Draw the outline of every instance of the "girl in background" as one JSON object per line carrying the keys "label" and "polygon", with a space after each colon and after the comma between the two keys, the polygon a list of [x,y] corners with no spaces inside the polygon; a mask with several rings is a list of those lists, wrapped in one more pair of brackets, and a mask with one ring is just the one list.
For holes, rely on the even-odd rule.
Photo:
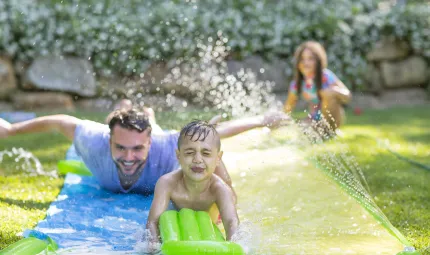
{"label": "girl in background", "polygon": [[308,41],[303,43],[296,49],[295,56],[296,63],[294,69],[294,79],[290,84],[287,99],[284,105],[284,110],[287,114],[292,112],[299,98],[303,99],[307,102],[309,117],[304,121],[307,123],[314,121],[319,123],[325,119],[326,127],[334,131],[344,123],[345,115],[343,105],[347,104],[351,98],[351,93],[347,87],[340,81],[334,73],[327,68],[327,57],[326,52],[322,45],[317,42],[312,41]]}

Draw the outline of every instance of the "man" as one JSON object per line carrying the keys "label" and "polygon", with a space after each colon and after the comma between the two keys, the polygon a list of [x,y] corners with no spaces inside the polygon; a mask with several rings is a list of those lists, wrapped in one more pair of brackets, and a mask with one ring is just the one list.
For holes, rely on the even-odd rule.
{"label": "man", "polygon": [[[102,187],[113,192],[128,193],[152,194],[158,179],[163,175],[177,169],[179,165],[175,153],[179,133],[170,133],[151,135],[152,129],[146,113],[135,109],[127,110],[120,109],[113,112],[108,125],[88,120],[82,120],[72,116],[64,115],[53,115],[40,117],[19,123],[12,124],[0,118],[0,139],[20,134],[53,131],[58,131],[72,141],[78,154],[91,171]],[[224,122],[217,130],[221,138],[229,137],[254,128],[277,124],[285,118],[280,112],[265,115]],[[214,172],[231,186],[231,181],[223,163]]]}

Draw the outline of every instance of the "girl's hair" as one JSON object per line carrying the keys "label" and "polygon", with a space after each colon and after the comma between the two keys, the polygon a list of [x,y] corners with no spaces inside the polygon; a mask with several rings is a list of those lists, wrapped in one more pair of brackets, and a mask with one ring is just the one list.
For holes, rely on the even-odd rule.
{"label": "girl's hair", "polygon": [[[323,69],[327,68],[327,57],[326,52],[323,46],[319,43],[315,41],[306,41],[298,46],[296,50],[294,55],[295,59],[295,65],[294,78],[297,88],[297,95],[301,95],[302,83],[304,79],[303,75],[298,68],[301,60],[302,54],[305,49],[309,49],[313,54],[316,59],[316,63],[315,83],[317,88],[318,93],[322,88]],[[317,97],[320,97],[319,92]]]}

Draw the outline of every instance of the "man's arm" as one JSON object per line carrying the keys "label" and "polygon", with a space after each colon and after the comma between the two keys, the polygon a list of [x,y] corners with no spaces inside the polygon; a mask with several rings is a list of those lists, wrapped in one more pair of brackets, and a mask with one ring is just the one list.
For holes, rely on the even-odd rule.
{"label": "man's arm", "polygon": [[216,167],[215,171],[214,173],[220,177],[232,190],[234,198],[235,204],[237,200],[237,198],[236,194],[232,186],[232,181],[230,176],[223,161],[221,159],[220,165]]}
{"label": "man's arm", "polygon": [[221,139],[230,137],[255,128],[259,128],[267,126],[268,127],[273,127],[277,126],[281,124],[281,122],[291,120],[289,116],[282,112],[277,111],[273,112],[267,112],[266,114],[232,120],[225,122],[220,123],[216,128],[217,132],[218,132]]}
{"label": "man's arm", "polygon": [[11,124],[5,121],[4,120],[0,121],[0,138],[5,138],[11,136],[22,134],[53,131],[57,131],[61,133],[69,139],[73,141],[75,129],[77,125],[81,120],[75,117],[67,115],[52,115],[50,116],[39,117],[34,119],[22,122]]}
{"label": "man's arm", "polygon": [[12,125],[8,122],[5,120],[1,118],[0,119],[0,138],[4,138],[8,137],[8,135],[10,131]]}
{"label": "man's arm", "polygon": [[168,176],[164,175],[158,180],[155,187],[154,196],[151,206],[146,226],[147,229],[149,229],[151,236],[151,242],[159,242],[159,219],[161,215],[168,207],[170,200],[171,185]]}
{"label": "man's arm", "polygon": [[216,204],[219,209],[224,228],[226,231],[226,238],[229,242],[237,229],[239,224],[239,219],[236,208],[232,189],[224,183],[218,182],[215,187],[216,197]]}

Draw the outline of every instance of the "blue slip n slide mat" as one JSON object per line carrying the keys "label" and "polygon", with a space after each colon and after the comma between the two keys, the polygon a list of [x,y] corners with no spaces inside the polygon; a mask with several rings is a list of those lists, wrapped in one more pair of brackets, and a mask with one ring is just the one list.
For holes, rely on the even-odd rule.
{"label": "blue slip n slide mat", "polygon": [[136,239],[134,235],[145,226],[153,196],[144,196],[136,194],[120,194],[112,193],[100,188],[93,177],[83,177],[72,174],[67,174],[65,181],[64,186],[57,199],[49,207],[46,218],[38,223],[35,229],[44,233],[51,237],[61,248],[73,249],[74,248],[101,248],[112,251],[132,251],[136,243]]}
{"label": "blue slip n slide mat", "polygon": [[17,111],[13,112],[0,112],[0,118],[1,118],[11,123],[15,123],[24,121],[36,118],[37,117],[35,113],[33,112],[26,112]]}
{"label": "blue slip n slide mat", "polygon": [[[146,223],[153,196],[145,196],[137,194],[123,194],[113,193],[101,188],[97,183],[94,177],[81,176],[68,173],[65,179],[64,185],[56,200],[49,207],[46,218],[38,223],[35,229],[44,233],[51,237],[58,245],[61,250],[65,249],[69,250],[86,248],[95,250],[100,249],[108,251],[117,251],[132,252],[137,242],[135,234],[144,228]],[[78,159],[72,156],[74,147],[72,146],[67,155],[66,159]]]}

